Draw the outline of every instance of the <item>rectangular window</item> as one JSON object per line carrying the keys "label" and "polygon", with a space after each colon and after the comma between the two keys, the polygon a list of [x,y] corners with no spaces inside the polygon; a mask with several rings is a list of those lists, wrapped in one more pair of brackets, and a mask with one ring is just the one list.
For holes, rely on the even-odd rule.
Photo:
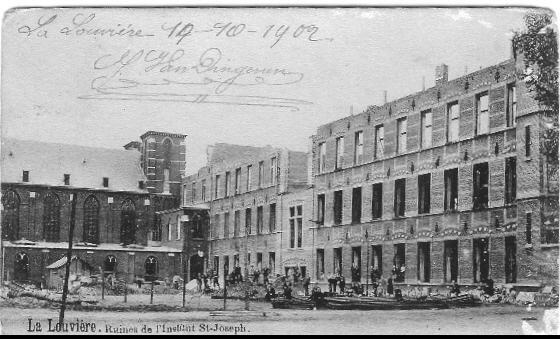
{"label": "rectangular window", "polygon": [[181,216],[179,216],[177,217],[176,230],[176,240],[180,240],[181,238]]}
{"label": "rectangular window", "polygon": [[246,190],[247,192],[251,190],[252,172],[252,165],[248,165],[247,168],[246,186]]}
{"label": "rectangular window", "polygon": [[406,179],[402,178],[404,179],[399,179],[395,180],[395,185],[394,208],[394,213],[395,217],[403,217],[405,214],[405,195],[406,183]]}
{"label": "rectangular window", "polygon": [[170,221],[168,221],[167,228],[168,238],[167,236],[168,241],[172,241],[172,225]]}
{"label": "rectangular window", "polygon": [[202,180],[202,185],[201,198],[203,202],[206,201],[206,180]]}
{"label": "rectangular window", "polygon": [[489,123],[488,100],[488,92],[483,93],[478,95],[477,98],[476,122],[476,127],[475,134],[478,135],[484,134],[489,132]]}
{"label": "rectangular window", "polygon": [[421,142],[422,148],[428,148],[432,146],[432,112],[431,110],[427,110],[422,112],[421,113],[421,133]]}
{"label": "rectangular window", "polygon": [[431,193],[431,174],[418,175],[418,213],[421,214],[430,213]]}
{"label": "rectangular window", "polygon": [[531,155],[531,127],[532,126],[529,125],[525,126],[525,155],[526,157],[530,157]]}
{"label": "rectangular window", "polygon": [[64,174],[64,185],[70,185],[70,174]]}
{"label": "rectangular window", "polygon": [[352,223],[360,223],[361,221],[362,209],[362,188],[360,187],[355,187],[354,189],[353,187],[352,202]]}
{"label": "rectangular window", "polygon": [[139,189],[144,189],[144,181],[138,181],[138,185]]}
{"label": "rectangular window", "polygon": [[342,248],[334,248],[333,251],[334,251],[333,256],[333,271],[335,275],[335,276],[339,276],[342,274],[343,264]]}
{"label": "rectangular window", "polygon": [[326,144],[324,141],[323,143],[319,143],[319,156],[318,167],[319,173],[325,173],[326,152]]}
{"label": "rectangular window", "polygon": [[269,209],[269,229],[270,233],[272,233],[276,231],[276,203],[271,203]]}
{"label": "rectangular window", "polygon": [[418,244],[417,267],[418,277],[417,277],[420,282],[430,282],[430,269],[431,265],[430,256],[430,242],[419,242]]}
{"label": "rectangular window", "polygon": [[290,216],[289,220],[290,230],[290,248],[295,248],[295,241],[296,231],[295,226],[296,228],[295,211],[295,207],[290,207]]}
{"label": "rectangular window", "polygon": [[230,196],[231,192],[230,190],[231,186],[231,175],[229,171],[227,171],[225,175],[225,197],[226,197]]}
{"label": "rectangular window", "polygon": [[191,198],[191,202],[193,205],[196,199],[196,183],[194,182],[192,182],[191,187],[191,193],[192,191]]}
{"label": "rectangular window", "polygon": [[269,252],[269,268],[271,273],[274,274],[275,271],[276,273],[276,257],[275,252]]}
{"label": "rectangular window", "polygon": [[262,268],[263,254],[258,252],[256,258],[257,256],[256,268],[260,271],[261,271],[263,267]]}
{"label": "rectangular window", "polygon": [[507,86],[507,106],[506,119],[507,127],[511,127],[516,125],[517,104],[516,101],[516,87],[514,83]]}
{"label": "rectangular window", "polygon": [[526,240],[527,244],[532,244],[532,217],[531,213],[526,213],[526,231],[525,229],[526,236]]}
{"label": "rectangular window", "polygon": [[234,236],[235,238],[239,238],[240,236],[240,210],[236,210],[234,213]]}
{"label": "rectangular window", "polygon": [[319,194],[317,197],[317,224],[320,225],[324,225],[325,211],[325,194]]}
{"label": "rectangular window", "polygon": [[237,168],[235,174],[235,190],[234,194],[237,195],[241,193],[241,168]]}
{"label": "rectangular window", "polygon": [[394,251],[393,264],[395,272],[396,278],[393,280],[396,282],[404,282],[405,278],[405,247],[405,243],[401,243],[397,244],[394,244]]}
{"label": "rectangular window", "polygon": [[458,101],[453,103],[450,103],[447,107],[447,142],[455,142],[459,140],[460,122],[459,117],[460,117]]}
{"label": "rectangular window", "polygon": [[452,283],[453,281],[458,282],[458,240],[449,240],[444,242],[444,283]]}
{"label": "rectangular window", "polygon": [[517,282],[517,262],[516,258],[517,254],[517,241],[516,236],[505,236],[505,269],[506,283],[508,284]]}
{"label": "rectangular window", "polygon": [[229,264],[230,260],[229,256],[224,256],[224,276],[226,276],[230,274],[230,269]]}
{"label": "rectangular window", "polygon": [[378,271],[378,277],[383,274],[383,270],[382,249],[382,245],[376,245],[372,246],[372,265],[373,269]]}
{"label": "rectangular window", "polygon": [[228,237],[229,239],[230,227],[230,214],[231,213],[228,212],[224,213],[224,228],[223,237],[227,239]]}
{"label": "rectangular window", "polygon": [[[109,187],[109,179],[108,177],[104,177],[103,180],[103,187]],[[27,182],[27,180],[24,180],[24,182]],[[25,174],[24,177],[25,179]]]}
{"label": "rectangular window", "polygon": [[344,148],[344,137],[340,137],[336,139],[336,148],[335,165],[335,170],[342,169],[343,164]]}
{"label": "rectangular window", "polygon": [[354,163],[355,165],[359,165],[363,163],[363,131],[355,132],[354,156]]}
{"label": "rectangular window", "polygon": [[488,186],[489,180],[488,163],[481,163],[473,165],[473,209],[482,209],[488,207]]}
{"label": "rectangular window", "polygon": [[302,248],[303,224],[303,208],[300,204],[299,206],[290,207],[290,216],[289,220],[290,230],[290,248]]}
{"label": "rectangular window", "polygon": [[375,136],[374,155],[374,159],[378,159],[383,157],[384,149],[384,127],[383,125],[379,125],[375,127]]}
{"label": "rectangular window", "polygon": [[303,206],[299,205],[301,206],[297,206],[296,211],[297,209],[297,245],[298,249],[303,247],[303,242],[302,244],[303,238]]}
{"label": "rectangular window", "polygon": [[489,238],[479,238],[477,239],[473,239],[473,279],[475,283],[487,283],[489,276],[489,246],[488,248]]}
{"label": "rectangular window", "polygon": [[324,280],[325,278],[325,258],[324,249],[317,249],[317,260],[316,279],[319,280]]}
{"label": "rectangular window", "polygon": [[382,218],[383,200],[383,190],[382,188],[383,184],[381,183],[376,183],[378,184],[373,184],[372,189],[372,218],[374,219],[378,219]]}
{"label": "rectangular window", "polygon": [[397,121],[397,153],[402,153],[406,152],[407,148],[407,120],[406,118],[402,118]]}
{"label": "rectangular window", "polygon": [[335,225],[339,225],[342,223],[342,219],[343,199],[342,201],[343,195],[343,191],[339,190],[341,191],[335,191],[334,194],[333,214],[334,220],[333,220]]}
{"label": "rectangular window", "polygon": [[245,230],[247,235],[253,234],[252,233],[252,212],[251,208],[247,208],[245,212]]}
{"label": "rectangular window", "polygon": [[257,209],[257,233],[259,234],[263,234],[264,228],[263,222],[264,224],[263,206],[258,206]]}
{"label": "rectangular window", "polygon": [[444,211],[448,212],[452,212],[457,211],[458,207],[458,169],[457,168],[444,171],[444,184],[445,188],[444,207]]}
{"label": "rectangular window", "polygon": [[277,181],[277,159],[278,158],[274,157],[272,159],[271,157],[270,170],[270,177],[271,175],[270,181],[272,186],[276,185]]}
{"label": "rectangular window", "polygon": [[516,199],[516,157],[506,158],[505,171],[505,203],[508,204],[515,203]]}
{"label": "rectangular window", "polygon": [[262,188],[264,183],[264,162],[262,161],[260,162],[259,163],[259,171],[258,184],[258,188]]}
{"label": "rectangular window", "polygon": [[214,190],[215,190],[214,194],[214,198],[217,199],[219,196],[219,191],[220,179],[220,175],[216,175],[215,178],[215,185]]}

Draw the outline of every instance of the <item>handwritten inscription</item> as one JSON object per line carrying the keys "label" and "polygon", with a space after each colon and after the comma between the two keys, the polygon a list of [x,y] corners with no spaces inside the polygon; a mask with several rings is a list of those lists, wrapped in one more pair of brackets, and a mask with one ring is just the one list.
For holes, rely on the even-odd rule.
{"label": "handwritten inscription", "polygon": [[87,99],[98,98],[108,98],[154,100],[171,99],[199,103],[216,103],[240,105],[287,107],[297,111],[297,104],[312,104],[309,101],[265,96],[235,94],[229,95],[223,94],[234,87],[240,89],[259,86],[285,86],[298,83],[304,78],[304,74],[283,68],[270,68],[247,65],[232,65],[224,63],[222,52],[219,48],[210,48],[202,53],[196,62],[186,57],[186,52],[183,48],[170,51],[160,50],[127,50],[120,55],[108,54],[97,58],[93,65],[94,70],[104,73],[92,80],[91,87],[98,95],[82,97]]}
{"label": "handwritten inscription", "polygon": [[[178,45],[184,42],[186,38],[198,34],[208,34],[218,38],[223,37],[228,38],[245,37],[253,35],[270,43],[269,47],[273,48],[284,39],[293,39],[311,42],[331,41],[334,39],[320,37],[320,27],[314,24],[301,24],[292,26],[283,24],[274,24],[261,27],[253,27],[248,23],[218,22],[205,26],[199,26],[189,22],[163,23],[158,31],[148,32],[136,27],[131,23],[126,24],[118,23],[114,25],[101,27],[96,25],[96,13],[87,14],[77,13],[72,19],[70,23],[66,24],[60,21],[57,14],[46,18],[42,16],[33,24],[19,27],[18,32],[29,37],[37,37],[48,38],[50,29],[65,36],[93,36],[116,37],[131,37],[140,38],[157,36],[161,32]],[[63,25],[60,29],[52,27],[57,24]]]}
{"label": "handwritten inscription", "polygon": [[[223,22],[179,20],[175,22],[169,21],[160,24],[156,22],[149,26],[142,23],[117,23],[108,25],[106,20],[96,13],[80,12],[70,17],[64,17],[60,14],[43,15],[30,24],[17,27],[21,37],[45,39],[57,35],[65,38],[80,37],[92,37],[110,39],[139,39],[160,44],[166,41],[177,47],[173,49],[127,49],[119,53],[108,53],[96,58],[93,64],[93,71],[97,74],[90,84],[94,94],[82,95],[81,99],[180,101],[199,104],[204,103],[235,105],[279,107],[299,110],[299,106],[312,104],[312,102],[273,95],[274,90],[299,83],[304,79],[304,74],[284,67],[273,67],[232,61],[233,57],[224,57],[221,48],[209,48],[193,58],[193,36],[198,35],[216,40],[217,44],[230,40],[252,38],[264,42],[264,47],[271,49],[289,40],[311,43],[333,40],[323,36],[323,32],[318,25],[305,23],[292,25],[274,23],[257,25],[246,22],[227,21]],[[257,89],[267,87],[266,91]]]}

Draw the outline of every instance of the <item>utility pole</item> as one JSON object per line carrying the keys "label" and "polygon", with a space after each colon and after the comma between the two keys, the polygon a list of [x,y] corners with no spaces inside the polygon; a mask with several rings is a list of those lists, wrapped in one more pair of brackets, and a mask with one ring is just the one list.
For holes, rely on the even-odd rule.
{"label": "utility pole", "polygon": [[223,306],[224,312],[226,309],[227,291],[227,270],[224,264],[224,308]]}
{"label": "utility pole", "polygon": [[77,197],[77,193],[73,193],[70,195],[71,201],[71,211],[70,220],[69,241],[67,255],[66,267],[65,274],[61,307],[59,315],[59,324],[63,325],[67,298],[68,294],[68,289],[70,270],[72,254],[73,236],[75,225],[76,203]]}
{"label": "utility pole", "polygon": [[367,229],[366,230],[365,235],[367,252],[366,269],[366,296],[368,296],[369,288],[369,269],[370,265],[369,254],[369,243],[368,239],[369,235]]}
{"label": "utility pole", "polygon": [[245,285],[246,289],[245,294],[245,310],[248,311],[250,310],[249,291],[250,290],[249,285],[249,269],[248,264],[249,266],[248,257],[248,248],[249,234],[249,230],[250,229],[246,228],[246,232],[245,251]]}

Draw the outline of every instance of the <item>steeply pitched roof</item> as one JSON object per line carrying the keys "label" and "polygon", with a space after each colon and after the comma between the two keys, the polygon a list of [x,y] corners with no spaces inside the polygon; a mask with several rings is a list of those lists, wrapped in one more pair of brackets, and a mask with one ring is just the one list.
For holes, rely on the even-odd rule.
{"label": "steeply pitched roof", "polygon": [[[29,171],[29,184],[35,184],[57,186],[64,186],[64,174],[70,174],[70,187],[100,189],[115,191],[131,191],[147,193],[147,190],[138,189],[138,180],[146,181],[146,178],[140,166],[140,155],[136,150],[129,151],[117,149],[99,148],[53,143],[12,139],[3,139],[1,151],[1,182],[23,183],[23,171]],[[103,187],[103,177],[109,178],[109,184],[107,188]]]}

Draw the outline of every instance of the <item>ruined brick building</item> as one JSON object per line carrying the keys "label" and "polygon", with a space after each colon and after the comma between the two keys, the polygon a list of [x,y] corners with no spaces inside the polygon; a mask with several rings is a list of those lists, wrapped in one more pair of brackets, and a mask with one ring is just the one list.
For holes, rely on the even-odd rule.
{"label": "ruined brick building", "polygon": [[541,283],[548,271],[557,284],[558,232],[558,186],[557,171],[547,172],[547,165],[539,150],[547,112],[534,101],[524,84],[516,78],[517,60],[512,59],[453,80],[448,80],[448,68],[443,64],[436,69],[436,86],[377,107],[372,105],[365,112],[320,126],[312,139],[312,172],[310,184],[314,191],[314,217],[319,225],[315,241],[316,265],[315,278],[322,282],[330,273],[339,272],[350,278],[352,264],[360,268],[362,282],[366,282],[367,266],[379,269],[386,279],[395,271],[398,283],[436,285],[447,284],[456,281],[462,284],[484,283],[491,279],[498,283],[510,283],[530,286]]}
{"label": "ruined brick building", "polygon": [[310,139],[307,153],[276,148],[216,144],[208,148],[207,164],[192,175],[184,176],[185,156],[184,135],[150,132],[125,146],[126,152],[17,141],[4,143],[2,157],[2,200],[3,278],[38,278],[44,267],[59,259],[67,245],[71,193],[77,193],[76,252],[85,261],[109,270],[116,259],[119,272],[127,272],[129,279],[136,275],[162,276],[184,274],[189,279],[212,268],[222,279],[236,267],[270,268],[272,274],[284,274],[295,267],[322,285],[334,273],[366,283],[371,268],[378,269],[385,278],[395,273],[397,286],[416,284],[442,286],[457,280],[461,285],[477,285],[491,280],[530,288],[558,281],[558,170],[541,154],[542,132],[549,122],[549,111],[534,101],[525,84],[516,77],[523,61],[512,59],[449,81],[447,65],[436,67],[436,86],[378,106],[371,106],[364,112],[322,125]]}
{"label": "ruined brick building", "polygon": [[48,274],[47,267],[65,257],[68,245],[72,206],[75,205],[75,223],[73,241],[73,254],[78,257],[97,275],[102,271],[116,274],[119,279],[127,279],[130,283],[136,275],[150,280],[181,273],[181,250],[161,243],[161,224],[155,211],[177,208],[180,203],[181,178],[184,174],[185,162],[185,135],[154,132],[148,132],[140,137],[140,142],[135,141],[125,145],[125,150],[118,150],[9,139],[3,140],[2,153],[2,279],[24,281],[35,283]]}
{"label": "ruined brick building", "polygon": [[183,178],[183,193],[184,205],[208,209],[209,221],[207,252],[205,267],[215,269],[223,280],[224,275],[232,272],[235,267],[259,269],[269,268],[273,273],[279,274],[290,268],[299,267],[303,273],[311,266],[307,220],[311,218],[311,214],[306,182],[307,154],[271,147],[256,147],[225,144],[216,144],[208,148],[208,163],[195,174]]}

